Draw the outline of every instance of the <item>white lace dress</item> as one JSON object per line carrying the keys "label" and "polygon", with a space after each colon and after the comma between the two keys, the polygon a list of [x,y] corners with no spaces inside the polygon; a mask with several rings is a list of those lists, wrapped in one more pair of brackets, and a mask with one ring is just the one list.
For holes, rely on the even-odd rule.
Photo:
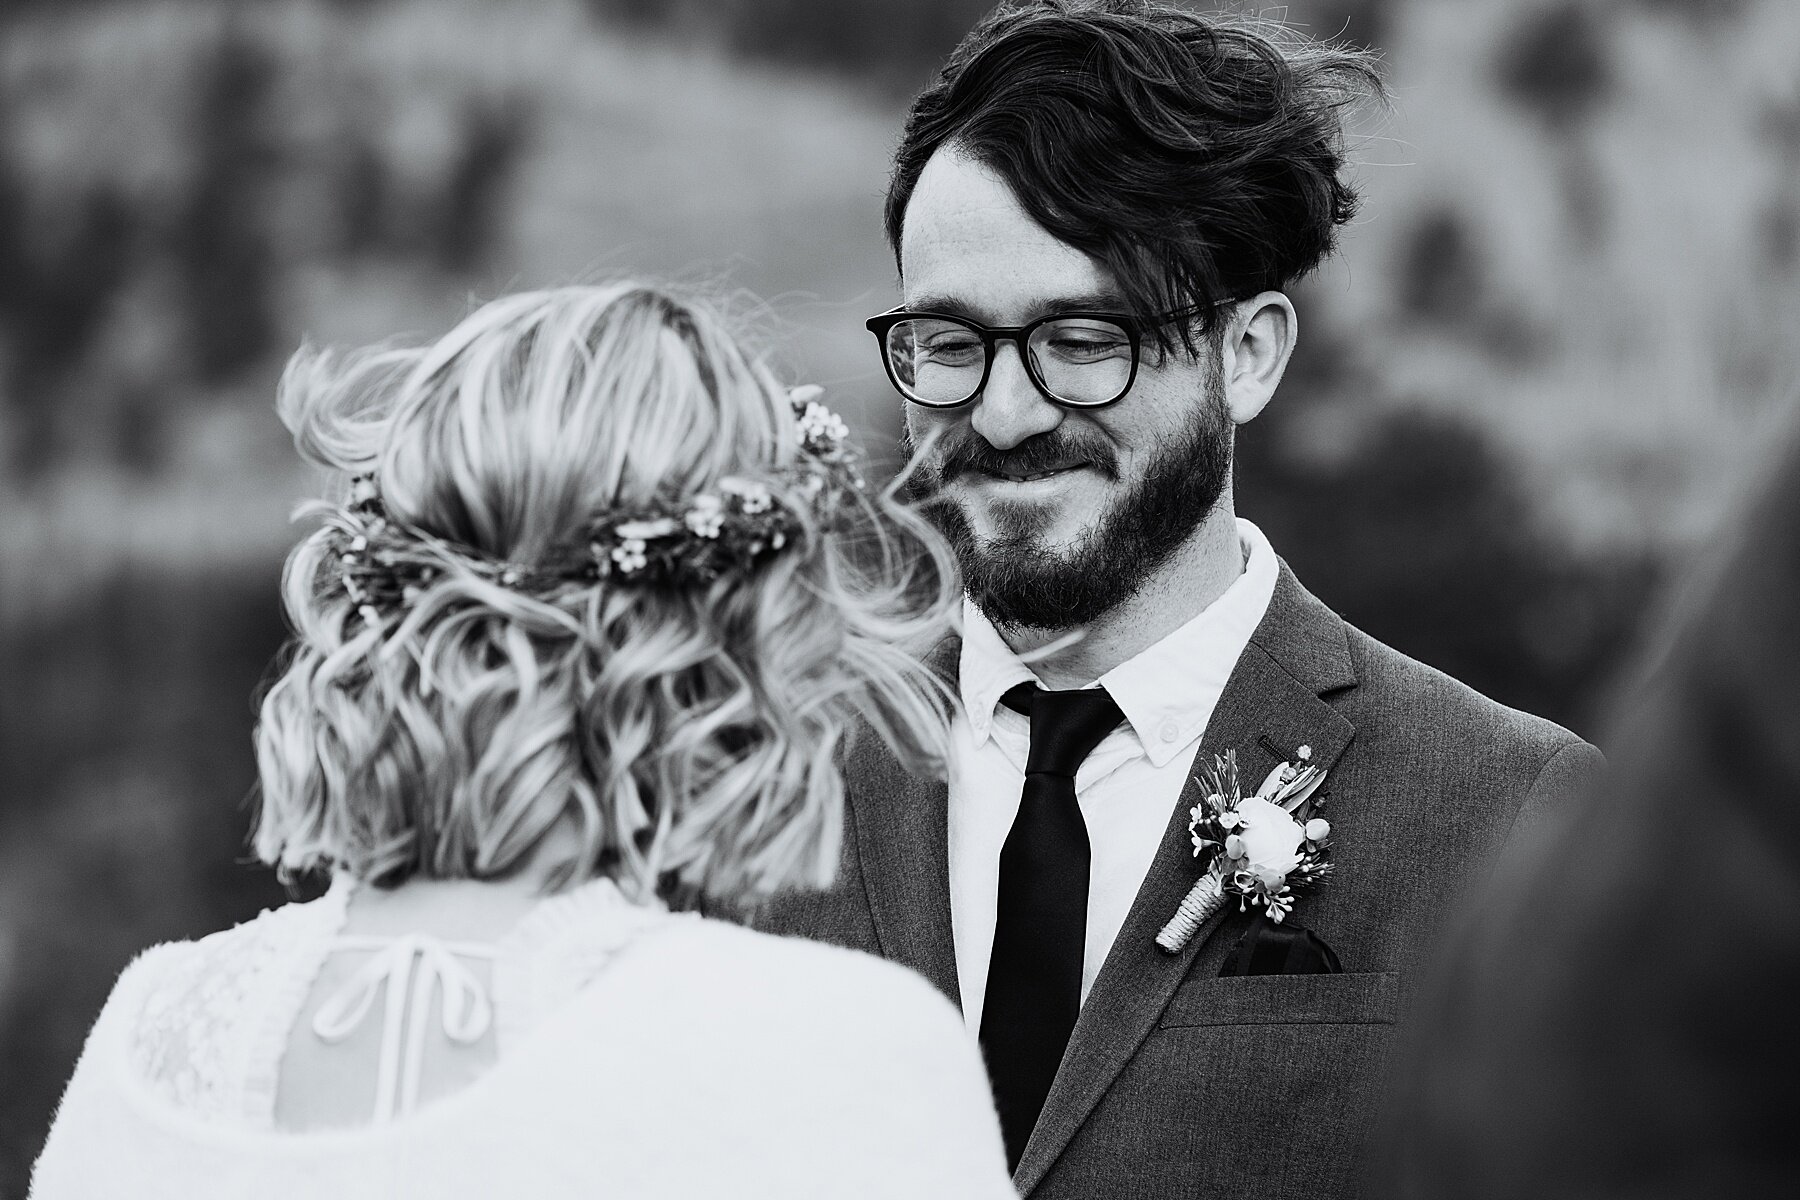
{"label": "white lace dress", "polygon": [[[605,880],[541,902],[502,940],[482,947],[423,937],[344,938],[349,884],[312,903],[290,904],[202,941],[153,947],[126,969],[90,1035],[33,1176],[33,1200],[75,1197],[291,1198],[428,1197],[964,1197],[1009,1200],[1013,1195],[979,1053],[951,1005],[912,973],[863,955],[632,904]],[[313,1034],[330,1040],[379,1021],[382,1033],[372,1123],[310,1133],[278,1130],[273,1117],[284,1049],[329,955],[360,950],[359,969],[312,1011]],[[426,1013],[452,1041],[493,1034],[499,1060],[470,1084],[414,1108]],[[466,963],[491,961],[491,996]]]}

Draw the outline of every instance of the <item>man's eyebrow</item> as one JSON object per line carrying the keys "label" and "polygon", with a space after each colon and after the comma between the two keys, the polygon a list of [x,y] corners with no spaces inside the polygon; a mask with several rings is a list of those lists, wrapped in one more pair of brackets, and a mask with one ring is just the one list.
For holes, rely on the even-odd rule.
{"label": "man's eyebrow", "polygon": [[1124,299],[1119,293],[1111,291],[1101,291],[1079,295],[1060,297],[1044,301],[1036,310],[1038,317],[1073,312],[1093,312],[1122,313],[1127,311]]}
{"label": "man's eyebrow", "polygon": [[938,313],[959,317],[979,323],[985,323],[984,315],[971,306],[953,297],[927,294],[913,298],[902,306],[905,311]]}
{"label": "man's eyebrow", "polygon": [[[1113,290],[1047,298],[1029,306],[1025,321],[1074,312],[1124,313],[1128,311],[1122,296]],[[943,313],[984,324],[989,323],[990,314],[953,296],[928,294],[912,298],[904,307],[909,311]]]}

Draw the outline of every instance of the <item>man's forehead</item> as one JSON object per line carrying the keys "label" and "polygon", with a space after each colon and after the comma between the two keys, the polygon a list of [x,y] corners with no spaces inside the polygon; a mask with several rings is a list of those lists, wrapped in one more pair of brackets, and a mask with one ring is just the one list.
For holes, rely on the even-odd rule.
{"label": "man's forehead", "polygon": [[951,148],[943,148],[927,164],[909,200],[902,225],[900,262],[906,305],[950,311],[996,323],[1026,319],[1057,308],[1117,308],[1118,291],[1105,267],[1095,258],[1058,239],[1031,218],[1000,174]]}

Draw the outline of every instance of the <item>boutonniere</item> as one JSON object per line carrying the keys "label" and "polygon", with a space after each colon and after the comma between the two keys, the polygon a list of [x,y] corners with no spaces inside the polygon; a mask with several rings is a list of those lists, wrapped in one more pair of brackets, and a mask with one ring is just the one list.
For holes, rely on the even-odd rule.
{"label": "boutonniere", "polygon": [[1168,953],[1177,953],[1229,897],[1236,896],[1241,910],[1260,904],[1271,921],[1281,923],[1290,912],[1296,895],[1317,884],[1332,871],[1326,859],[1330,824],[1313,814],[1319,804],[1315,797],[1327,772],[1310,762],[1311,748],[1303,745],[1297,752],[1298,763],[1283,762],[1274,768],[1252,796],[1243,796],[1234,751],[1219,755],[1201,780],[1207,794],[1190,811],[1189,828],[1196,858],[1202,859],[1204,871],[1155,940]]}

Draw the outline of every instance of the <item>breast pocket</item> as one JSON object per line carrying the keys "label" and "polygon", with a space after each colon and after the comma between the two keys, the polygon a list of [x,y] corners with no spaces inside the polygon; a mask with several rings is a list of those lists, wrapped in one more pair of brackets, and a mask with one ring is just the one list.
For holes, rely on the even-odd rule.
{"label": "breast pocket", "polygon": [[[1193,977],[1176,989],[1156,1031],[1149,1036],[1112,1089],[1122,1099],[1100,1110],[1114,1118],[1118,1138],[1145,1161],[1182,1164],[1181,1185],[1140,1189],[1142,1195],[1239,1195],[1248,1179],[1256,1200],[1284,1200],[1360,1194],[1356,1176],[1374,1132],[1399,1003],[1399,975],[1391,973]],[[1083,1133],[1095,1144],[1106,1130],[1094,1128]],[[1155,1097],[1147,1120],[1142,1097]],[[1271,1131],[1281,1132],[1272,1151]]]}
{"label": "breast pocket", "polygon": [[1257,1025],[1391,1025],[1395,1021],[1398,999],[1398,975],[1391,972],[1325,974],[1234,976],[1190,980],[1179,987],[1164,1014],[1159,1026],[1164,1029]]}

